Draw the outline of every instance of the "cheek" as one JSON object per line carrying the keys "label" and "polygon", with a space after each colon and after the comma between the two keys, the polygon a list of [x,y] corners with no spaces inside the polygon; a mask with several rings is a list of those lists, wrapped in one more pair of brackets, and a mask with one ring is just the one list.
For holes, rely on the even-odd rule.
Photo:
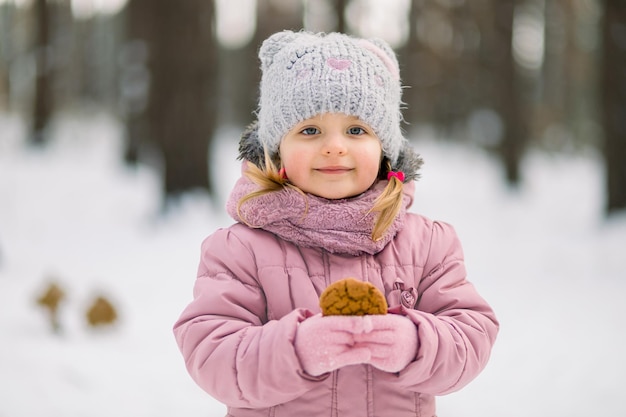
{"label": "cheek", "polygon": [[280,157],[282,166],[285,168],[287,176],[291,179],[299,176],[299,172],[306,164],[306,153],[294,147],[290,146],[286,146],[280,149]]}
{"label": "cheek", "polygon": [[287,151],[285,152],[281,152],[280,157],[281,162],[282,166],[288,169],[298,165],[301,158],[298,154],[297,152],[291,152]]}
{"label": "cheek", "polygon": [[369,174],[370,172],[373,179],[377,177],[381,162],[382,158],[382,150],[377,146],[373,146],[362,150],[363,151],[358,157],[362,164],[366,169]]}

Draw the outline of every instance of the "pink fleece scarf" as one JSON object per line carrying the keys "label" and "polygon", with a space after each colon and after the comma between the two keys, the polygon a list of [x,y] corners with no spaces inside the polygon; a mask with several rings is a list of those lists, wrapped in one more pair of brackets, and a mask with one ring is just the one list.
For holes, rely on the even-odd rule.
{"label": "pink fleece scarf", "polygon": [[[257,227],[275,234],[281,238],[302,247],[320,247],[332,253],[355,255],[378,253],[391,241],[402,226],[406,210],[412,201],[412,183],[405,184],[405,194],[400,212],[381,240],[375,242],[370,238],[377,213],[367,213],[372,207],[375,200],[387,184],[387,181],[380,181],[359,196],[347,199],[331,200],[306,193],[306,198],[296,191],[288,188],[249,200],[241,206],[240,210],[243,220],[237,213],[237,208],[240,198],[260,188],[243,175],[235,185],[226,205],[228,213],[237,221]],[[306,212],[306,200],[309,204]]]}

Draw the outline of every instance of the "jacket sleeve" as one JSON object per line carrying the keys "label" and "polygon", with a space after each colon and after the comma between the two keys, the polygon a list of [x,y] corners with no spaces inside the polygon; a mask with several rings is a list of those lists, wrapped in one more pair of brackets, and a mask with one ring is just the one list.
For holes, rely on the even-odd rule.
{"label": "jacket sleeve", "polygon": [[186,308],[174,326],[175,337],[191,376],[199,386],[215,398],[228,406],[253,408],[267,407],[289,401],[300,396],[314,386],[315,380],[303,373],[293,346],[297,325],[308,314],[301,310],[296,310],[278,320],[267,321],[264,293],[257,283],[254,252],[229,229],[218,231],[203,242],[201,262],[194,288],[194,299]]}
{"label": "jacket sleeve", "polygon": [[418,286],[418,300],[414,309],[404,309],[405,314],[418,326],[418,341],[419,345],[415,362],[411,363],[400,373],[396,382],[408,389],[433,395],[442,395],[459,390],[476,377],[486,365],[499,328],[499,324],[492,309],[467,280],[461,244],[452,226],[444,223],[433,222],[429,251],[424,270],[425,275]]}

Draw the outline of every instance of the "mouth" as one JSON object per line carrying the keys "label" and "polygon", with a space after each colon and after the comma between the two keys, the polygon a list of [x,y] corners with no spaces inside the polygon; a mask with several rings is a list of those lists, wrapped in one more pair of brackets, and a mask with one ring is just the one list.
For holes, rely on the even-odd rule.
{"label": "mouth", "polygon": [[326,167],[316,168],[315,171],[325,174],[335,175],[339,174],[343,174],[352,171],[353,169],[348,167],[340,166],[328,166]]}

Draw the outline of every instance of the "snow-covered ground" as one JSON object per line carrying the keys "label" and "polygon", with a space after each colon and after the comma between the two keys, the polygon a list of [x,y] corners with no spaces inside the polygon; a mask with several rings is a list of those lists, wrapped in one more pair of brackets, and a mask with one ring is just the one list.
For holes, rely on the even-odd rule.
{"label": "snow-covered ground", "polygon": [[[32,150],[23,145],[24,128],[16,117],[0,116],[0,417],[119,417],[224,416],[225,408],[196,387],[187,375],[170,331],[173,323],[190,298],[202,239],[217,227],[231,224],[221,207],[230,188],[239,174],[239,163],[235,161],[238,131],[223,131],[215,147],[212,169],[219,180],[216,204],[201,195],[189,195],[161,215],[159,177],[144,165],[132,170],[121,163],[121,127],[111,118],[101,115],[62,120],[55,126],[53,142],[46,149]],[[519,193],[510,192],[501,184],[498,164],[486,154],[471,148],[424,139],[414,142],[426,161],[417,189],[414,210],[455,225],[464,244],[470,278],[498,313],[502,329],[487,370],[463,391],[439,398],[439,417],[575,417],[626,415],[626,404],[622,398],[626,368],[624,355],[626,304],[626,215],[606,221],[602,216],[603,174],[598,155],[568,156],[531,153],[524,162],[525,181]],[[60,310],[61,334],[52,334],[44,313],[35,301],[51,279],[57,281],[68,295]],[[91,301],[102,293],[117,306],[121,320],[112,329],[89,329],[83,316]]]}

